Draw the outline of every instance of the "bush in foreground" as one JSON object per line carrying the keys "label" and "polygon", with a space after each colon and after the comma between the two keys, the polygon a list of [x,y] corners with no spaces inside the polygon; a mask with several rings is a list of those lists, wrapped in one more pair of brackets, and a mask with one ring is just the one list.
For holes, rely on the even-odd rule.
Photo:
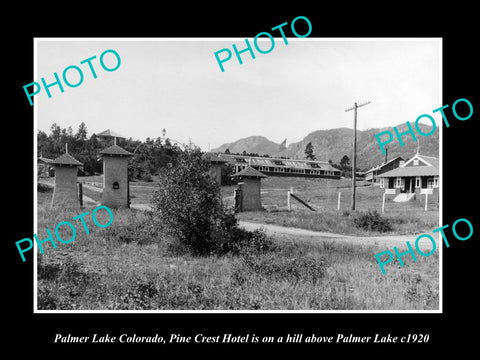
{"label": "bush in foreground", "polygon": [[173,166],[164,168],[160,172],[160,188],[154,192],[152,203],[156,220],[163,231],[177,241],[179,246],[188,250],[194,255],[203,255],[232,253],[237,254],[245,248],[263,250],[270,246],[270,242],[263,233],[257,232],[252,233],[239,228],[234,214],[226,211],[223,207],[220,186],[211,175],[209,162],[203,158],[201,151],[197,147],[189,146],[177,157],[176,162]]}
{"label": "bush in foreground", "polygon": [[164,231],[180,242],[194,254],[202,255],[210,253],[216,248],[215,240],[213,236],[215,223],[223,213],[219,186],[209,174],[209,163],[203,159],[199,148],[193,147],[188,147],[178,157],[176,163],[171,167],[166,167],[161,170],[159,175],[160,188],[154,192],[152,202],[157,220]]}
{"label": "bush in foreground", "polygon": [[389,220],[385,218],[381,217],[381,216],[376,210],[370,211],[365,212],[361,212],[354,217],[354,223],[356,227],[372,231],[385,232],[392,231],[392,226]]}

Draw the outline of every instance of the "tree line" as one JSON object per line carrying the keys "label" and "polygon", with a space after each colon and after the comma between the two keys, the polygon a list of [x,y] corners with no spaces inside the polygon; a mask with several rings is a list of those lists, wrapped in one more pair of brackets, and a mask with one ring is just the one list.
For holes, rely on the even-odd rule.
{"label": "tree line", "polygon": [[247,156],[258,157],[264,157],[268,158],[272,157],[268,154],[259,155],[258,153],[250,152],[250,153],[245,150],[244,149],[242,153],[235,152],[231,152],[228,147],[224,152],[224,154],[235,155]]}
{"label": "tree line", "polygon": [[[333,163],[331,159],[328,161],[331,166],[341,171],[342,172],[342,176],[348,177],[352,177],[352,166],[350,163],[350,158],[346,155],[344,155],[340,161],[340,163]],[[314,148],[311,142],[309,142],[306,146],[304,151],[305,157],[308,160],[316,160],[316,157],[314,153]],[[358,173],[359,169],[357,166],[356,170]]]}
{"label": "tree line", "polygon": [[[340,163],[333,163],[331,159],[328,161],[331,166],[341,171],[343,176],[348,177],[352,177],[352,166],[350,163],[350,158],[345,154],[340,161]],[[304,150],[305,159],[315,161],[317,156],[314,153],[314,147],[312,142],[308,142]],[[246,156],[261,157],[270,158],[271,156],[267,154],[261,155],[252,152],[250,153],[245,150],[241,153],[232,152],[227,148],[224,152],[225,154]],[[288,157],[282,157],[284,156],[278,158],[288,159]],[[357,172],[359,169],[357,166]]]}
{"label": "tree line", "polygon": [[[37,134],[37,148],[38,156],[50,159],[54,159],[59,156],[65,153],[67,144],[69,154],[79,161],[84,163],[79,175],[92,175],[102,173],[103,164],[99,156],[100,151],[114,144],[113,137],[109,138],[99,137],[94,134],[88,136],[87,126],[82,122],[75,133],[70,126],[67,128],[62,128],[54,122],[51,126],[49,134],[39,130]],[[182,149],[168,139],[156,138],[148,138],[143,142],[139,140],[116,138],[116,144],[126,150],[134,154],[129,160],[129,173],[130,179],[136,179],[146,181],[150,181],[152,176],[157,174],[160,168],[174,163]]]}

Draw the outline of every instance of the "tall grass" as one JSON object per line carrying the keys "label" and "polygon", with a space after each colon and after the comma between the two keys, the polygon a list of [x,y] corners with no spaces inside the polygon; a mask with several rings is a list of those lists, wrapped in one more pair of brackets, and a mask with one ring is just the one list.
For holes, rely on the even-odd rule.
{"label": "tall grass", "polygon": [[373,235],[382,235],[386,234],[397,235],[428,233],[439,226],[438,213],[430,212],[420,216],[411,212],[400,215],[388,213],[381,214],[381,218],[387,221],[391,226],[391,230],[387,232],[380,231],[366,227],[360,227],[356,225],[355,221],[362,212],[345,210],[339,212],[335,210],[327,209],[322,209],[315,212],[308,210],[273,210],[249,212],[236,214],[239,220],[301,228],[316,231],[323,231],[341,234],[362,236]]}
{"label": "tall grass", "polygon": [[[88,214],[85,219],[90,235],[85,233],[80,222],[75,222],[77,236],[71,244],[58,244],[55,250],[47,243],[38,268],[38,309],[94,309],[165,310],[186,309],[195,310],[210,309],[229,310],[250,309],[289,310],[382,309],[438,309],[438,254],[407,263],[402,269],[396,261],[386,266],[386,275],[382,274],[374,257],[381,249],[375,246],[361,246],[335,243],[327,240],[305,241],[292,236],[280,242],[273,239],[273,247],[251,247],[237,255],[209,256],[193,256],[171,246],[172,240],[154,229],[154,219],[147,213],[124,209],[114,211],[114,221],[110,227],[103,229],[96,227]],[[40,204],[38,215],[39,232],[43,234],[45,227],[52,229],[61,221],[70,221],[73,216],[92,209],[57,209]],[[106,223],[108,214],[97,212],[99,222]],[[63,236],[69,239],[68,228]]]}

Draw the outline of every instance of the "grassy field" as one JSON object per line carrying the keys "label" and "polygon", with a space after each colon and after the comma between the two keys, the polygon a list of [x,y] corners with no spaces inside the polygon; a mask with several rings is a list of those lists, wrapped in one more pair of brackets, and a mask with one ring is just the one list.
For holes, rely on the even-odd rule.
{"label": "grassy field", "polygon": [[[341,194],[340,211],[351,209],[352,189],[351,179],[342,179],[338,180],[330,179],[316,179],[288,177],[274,177],[272,176],[262,180],[262,204],[266,210],[282,210],[287,209],[287,191],[293,187],[294,193],[313,207],[318,210],[337,210],[338,198],[339,191]],[[362,181],[358,181],[356,189],[356,210],[376,210],[380,212],[382,207],[382,195],[385,190],[378,186]],[[424,212],[424,198],[423,196],[413,201],[402,203],[395,203],[390,200],[386,200],[385,212],[398,214],[410,212]],[[230,186],[226,187],[222,187],[222,192],[225,196],[232,196],[235,186]],[[429,211],[438,211],[438,203],[430,200],[429,205]],[[305,209],[305,207],[292,199],[292,209]]]}
{"label": "grassy field", "polygon": [[400,215],[397,213],[391,213],[383,214],[382,217],[388,220],[392,226],[392,230],[387,232],[368,230],[355,226],[354,219],[358,216],[358,212],[345,211],[339,212],[332,210],[321,210],[314,212],[307,210],[268,210],[264,211],[245,212],[237,214],[237,219],[252,222],[270,224],[300,228],[309,230],[331,232],[339,234],[364,236],[369,235],[399,235],[429,233],[439,226],[438,212],[428,212],[423,214],[419,214],[406,212]]}
{"label": "grassy field", "polygon": [[[104,229],[96,227],[89,215],[85,219],[91,234],[85,234],[79,221],[75,222],[77,233],[75,240],[68,244],[60,244],[53,250],[50,244],[45,244],[45,254],[39,255],[38,274],[38,309],[95,309],[99,310],[128,309],[200,310],[205,309],[234,310],[244,309],[293,310],[433,310],[438,309],[438,253],[409,262],[402,269],[396,261],[386,267],[386,275],[382,274],[374,256],[385,249],[378,246],[359,246],[338,243],[328,240],[308,240],[293,236],[273,240],[274,246],[267,251],[240,255],[194,257],[177,251],[172,246],[172,240],[157,230],[148,214],[130,209],[113,210],[114,220],[111,226]],[[38,193],[38,238],[46,238],[45,228],[53,229],[60,221],[71,221],[72,217],[94,208],[76,209],[56,209],[48,206],[52,192]],[[61,236],[67,239],[72,235],[67,228]],[[99,212],[99,223],[106,223],[108,219],[101,219],[105,214]]]}
{"label": "grassy field", "polygon": [[[382,194],[384,190],[377,186],[373,186],[364,181],[359,181],[356,193],[356,212],[351,212],[351,179],[323,179],[268,177],[262,181],[262,204],[265,211],[248,212],[237,215],[240,220],[304,228],[309,230],[324,231],[352,235],[367,235],[373,232],[359,229],[353,225],[353,220],[356,214],[361,211],[374,210],[381,212]],[[390,234],[413,234],[426,233],[439,226],[438,202],[430,202],[428,211],[424,211],[424,197],[403,203],[386,202],[385,213],[381,215],[389,220],[393,228]],[[155,188],[159,186],[156,178],[151,182],[131,181],[130,186],[131,204],[148,204]],[[292,211],[288,211],[287,204],[287,192],[292,186],[296,194],[316,209],[316,212],[312,212],[296,201],[292,199]],[[235,185],[221,187],[222,195],[226,207],[233,207],[233,194]],[[79,177],[79,181],[101,189],[103,179],[102,176]],[[97,192],[84,187],[83,191],[85,195],[97,201],[101,201],[101,192]],[[337,212],[338,193],[341,192],[341,210]],[[53,178],[46,181],[53,182]]]}

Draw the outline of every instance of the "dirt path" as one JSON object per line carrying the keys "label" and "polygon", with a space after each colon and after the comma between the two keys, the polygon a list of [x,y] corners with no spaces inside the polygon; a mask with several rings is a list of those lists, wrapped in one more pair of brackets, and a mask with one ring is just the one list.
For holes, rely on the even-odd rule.
{"label": "dirt path", "polygon": [[[357,236],[332,233],[328,232],[314,231],[300,228],[288,227],[270,224],[259,223],[244,221],[239,221],[239,226],[251,231],[258,229],[262,229],[268,234],[278,238],[296,236],[305,239],[316,240],[314,239],[332,240],[337,242],[352,243],[359,245],[380,245],[387,248],[384,250],[391,250],[392,246],[396,246],[400,249],[406,249],[406,241],[409,241],[414,248],[416,238],[421,234],[395,235],[389,235]],[[432,247],[429,238],[423,238],[418,246],[426,252],[430,251]],[[151,210],[150,204],[131,204],[131,208],[143,211]],[[84,182],[84,186],[94,191],[101,192],[102,189]],[[84,195],[84,202],[97,205],[98,202]],[[433,236],[438,247],[440,236]],[[50,187],[52,184],[45,183]],[[271,190],[280,190],[278,189],[268,189]]]}
{"label": "dirt path", "polygon": [[[239,226],[247,230],[252,231],[256,229],[263,229],[269,235],[275,236],[277,238],[296,236],[300,238],[315,240],[315,239],[330,240],[347,243],[352,243],[358,245],[378,245],[386,248],[384,250],[392,250],[392,246],[397,246],[399,250],[407,250],[406,240],[414,247],[416,238],[421,234],[395,235],[385,235],[359,236],[339,234],[327,232],[314,231],[300,228],[288,227],[270,224],[258,223],[243,221],[239,221]],[[419,247],[426,253],[431,250],[432,246],[429,239],[425,238],[419,242]],[[143,211],[152,210],[149,204],[131,204],[131,208]],[[438,248],[439,238],[433,235]]]}
{"label": "dirt path", "polygon": [[[273,235],[277,237],[288,236],[294,235],[302,238],[319,239],[327,239],[340,242],[351,243],[359,245],[373,245],[392,246],[396,246],[400,249],[407,248],[406,241],[409,241],[413,248],[416,239],[420,234],[413,235],[411,234],[407,235],[355,236],[315,231],[298,228],[280,226],[278,225],[239,221],[239,225],[247,230],[263,229],[268,235]],[[428,252],[432,247],[429,238],[422,238],[419,243],[419,246],[423,251]],[[437,245],[438,247],[438,238],[434,236]]]}

